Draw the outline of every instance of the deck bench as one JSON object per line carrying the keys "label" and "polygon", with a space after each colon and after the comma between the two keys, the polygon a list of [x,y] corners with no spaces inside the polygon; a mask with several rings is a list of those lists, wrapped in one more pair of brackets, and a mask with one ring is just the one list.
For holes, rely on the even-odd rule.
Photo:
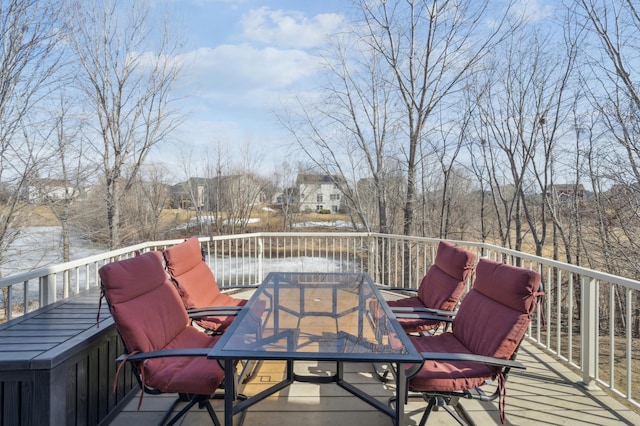
{"label": "deck bench", "polygon": [[96,323],[99,306],[99,289],[52,304],[0,325],[0,424],[41,425],[94,425],[109,422],[139,389],[135,378],[129,368],[123,368],[118,379],[117,391],[113,392],[113,381],[117,367],[115,359],[125,351],[105,302],[100,306],[99,327]]}

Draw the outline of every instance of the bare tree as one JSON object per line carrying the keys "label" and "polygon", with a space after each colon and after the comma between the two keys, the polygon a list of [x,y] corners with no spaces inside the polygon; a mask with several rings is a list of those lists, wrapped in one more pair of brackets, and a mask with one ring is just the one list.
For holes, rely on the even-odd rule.
{"label": "bare tree", "polygon": [[[179,123],[180,117],[172,107],[174,102],[173,90],[181,69],[174,57],[177,47],[175,34],[170,34],[166,22],[158,23],[154,21],[150,8],[144,1],[128,2],[119,2],[115,0],[91,1],[70,0],[69,16],[70,40],[82,69],[77,78],[77,84],[95,114],[94,133],[90,138],[91,146],[101,160],[101,167],[105,177],[105,190],[106,210],[110,248],[120,247],[121,200],[133,183],[151,148],[166,139]],[[129,172],[128,177],[123,173],[126,168]]]}
{"label": "bare tree", "polygon": [[283,231],[292,231],[295,220],[296,214],[298,212],[297,205],[297,195],[296,178],[297,174],[296,170],[290,161],[285,160],[274,174],[274,186],[280,189],[280,193],[278,202],[283,218]]}
{"label": "bare tree", "polygon": [[[50,161],[39,167],[38,174],[41,178],[47,178],[42,182],[57,182],[59,192],[53,197],[48,196],[44,197],[44,201],[48,206],[61,227],[62,261],[66,262],[70,260],[70,251],[71,247],[70,238],[74,210],[73,205],[79,197],[80,193],[93,173],[85,156],[81,131],[83,120],[78,111],[74,111],[69,97],[62,92],[57,102],[49,108],[52,115],[51,126],[47,128],[47,133],[42,135],[43,140],[50,146],[52,150],[49,155]],[[41,192],[45,193],[48,189],[44,188]]]}
{"label": "bare tree", "polygon": [[[299,114],[280,115],[279,119],[295,138],[302,151],[322,174],[339,177],[334,183],[340,188],[344,202],[353,218],[354,226],[385,233],[390,232],[387,213],[389,199],[388,178],[396,154],[393,148],[393,126],[396,119],[388,76],[383,73],[381,57],[362,43],[361,34],[348,33],[334,39],[333,52],[326,57],[327,82],[324,88],[325,96],[316,102],[306,99],[299,98],[295,107]],[[375,213],[367,214],[372,199],[376,204]],[[362,179],[366,179],[373,184],[356,184]]]}
{"label": "bare tree", "polygon": [[[3,2],[0,11],[0,179],[4,190],[0,207],[0,264],[5,256],[7,249],[17,236],[19,229],[16,224],[22,214],[24,205],[24,193],[30,178],[34,177],[38,166],[40,147],[35,145],[38,138],[34,134],[32,124],[37,122],[37,110],[40,101],[44,99],[55,89],[56,73],[59,66],[62,49],[57,49],[62,27],[58,19],[58,8],[52,2],[31,0],[9,0]],[[3,300],[6,301],[6,293],[3,288]]]}
{"label": "bare tree", "polygon": [[402,106],[405,133],[408,137],[403,152],[407,178],[403,233],[410,236],[413,228],[416,195],[417,169],[421,144],[428,129],[430,119],[436,110],[446,108],[445,100],[455,95],[464,79],[472,73],[479,62],[501,41],[507,16],[506,10],[501,13],[491,8],[496,25],[491,28],[484,27],[484,21],[489,15],[488,1],[471,2],[410,0],[406,1],[372,2],[362,0],[358,4],[364,20],[363,27],[371,48],[382,56],[393,76],[395,90]]}
{"label": "bare tree", "polygon": [[[514,249],[521,250],[526,233],[531,236],[536,248],[536,254],[541,255],[547,235],[547,216],[553,205],[549,196],[552,192],[557,165],[553,161],[559,155],[558,147],[571,107],[565,100],[570,88],[569,83],[576,56],[575,44],[568,46],[567,50],[562,50],[563,44],[557,42],[553,33],[544,33],[530,24],[531,29],[514,33],[505,47],[489,66],[494,72],[485,74],[486,81],[477,87],[473,98],[479,100],[478,132],[487,163],[485,169],[489,172],[495,211],[498,218],[502,243],[507,244],[515,237]],[[521,49],[522,44],[529,48],[525,51]]]}
{"label": "bare tree", "polygon": [[263,157],[261,150],[248,138],[242,146],[240,164],[223,167],[220,163],[216,169],[218,174],[216,183],[217,193],[217,202],[218,210],[223,212],[226,223],[225,229],[230,234],[246,232],[253,210],[260,201],[266,186],[266,181],[260,178],[255,171],[260,169],[260,165]]}
{"label": "bare tree", "polygon": [[137,231],[139,235],[138,239],[142,241],[154,241],[160,239],[162,228],[161,220],[164,210],[168,207],[169,201],[169,186],[167,182],[169,174],[167,167],[162,164],[148,164],[141,168],[136,179],[137,183],[132,186],[131,193],[127,195],[128,205],[134,207],[133,211],[127,215],[131,217],[131,227]]}

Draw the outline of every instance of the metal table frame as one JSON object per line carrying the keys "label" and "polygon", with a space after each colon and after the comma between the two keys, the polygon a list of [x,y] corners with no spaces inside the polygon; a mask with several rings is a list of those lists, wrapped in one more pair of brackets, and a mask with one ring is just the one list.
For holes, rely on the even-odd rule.
{"label": "metal table frame", "polygon": [[[230,326],[210,352],[208,357],[219,360],[225,370],[225,406],[224,425],[231,426],[235,415],[295,382],[334,383],[389,416],[396,425],[404,425],[404,405],[407,390],[405,364],[421,365],[422,358],[413,346],[394,316],[370,277],[363,273],[285,273],[275,272],[269,274]],[[343,366],[344,362],[364,362],[387,363],[395,366],[396,402],[393,408],[346,381],[343,376]],[[281,360],[286,362],[286,374],[284,380],[257,394],[243,399],[237,398],[235,363],[240,360]],[[327,316],[336,320],[336,334],[328,336],[330,349],[304,352],[304,345],[299,344],[300,333],[307,331],[301,323],[302,319],[315,316]],[[298,360],[336,361],[336,374],[332,376],[310,376],[294,374],[293,362]],[[321,306],[322,310],[307,309],[308,300],[307,295],[313,289],[331,290],[331,305],[318,298],[311,300]],[[357,293],[358,305],[339,310],[339,293],[344,292]],[[340,318],[355,314],[359,316],[355,330],[340,330],[338,324]],[[281,292],[299,292],[299,306],[294,308],[280,302]],[[280,315],[297,318],[297,327],[280,327]],[[385,313],[381,318],[370,315],[370,305],[372,301]],[[381,342],[381,336],[394,334],[394,345]],[[375,331],[375,339],[363,337],[364,328]],[[268,326],[272,333],[263,333],[263,327]],[[314,343],[312,336],[308,343]]]}

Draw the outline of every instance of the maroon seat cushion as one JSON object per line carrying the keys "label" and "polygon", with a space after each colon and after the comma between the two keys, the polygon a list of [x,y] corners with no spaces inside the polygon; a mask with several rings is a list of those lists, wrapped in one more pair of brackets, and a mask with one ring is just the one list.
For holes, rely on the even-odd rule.
{"label": "maroon seat cushion", "polygon": [[[206,395],[213,394],[220,384],[224,376],[224,373],[217,361],[210,360],[205,357],[200,356],[196,357],[179,357],[150,359],[143,363],[145,382],[146,386],[166,392],[176,392]],[[168,344],[164,349],[176,349],[194,347],[213,347],[220,336],[210,336],[192,327],[188,327]]]}
{"label": "maroon seat cushion", "polygon": [[[168,272],[175,282],[186,309],[213,307],[230,307],[245,306],[247,299],[235,298],[221,292],[212,271],[203,259],[199,241],[196,237],[185,240],[184,242],[168,248],[163,252]],[[196,320],[197,324],[209,330],[220,331],[226,329],[235,317],[231,316],[213,316]]]}
{"label": "maroon seat cushion", "polygon": [[[536,272],[484,259],[480,259],[476,268],[476,275],[473,287],[465,296],[453,321],[452,331],[435,336],[419,337],[409,336],[417,349],[421,352],[458,353],[470,354],[507,359],[511,358],[528,328],[531,313],[535,308],[539,293],[540,277]],[[473,388],[483,384],[485,380],[495,378],[498,369],[477,363],[467,362],[426,360],[418,373],[410,379],[410,388],[414,390],[453,391]]]}
{"label": "maroon seat cushion", "polygon": [[[429,269],[421,282],[416,296],[406,298],[388,302],[390,307],[418,307],[452,311],[456,306],[465,288],[466,281],[473,270],[476,256],[470,252],[445,241],[440,241],[433,265]],[[407,333],[420,332],[431,330],[439,325],[439,321],[415,319],[398,318],[398,320]]]}
{"label": "maroon seat cushion", "polygon": [[[129,353],[148,352],[166,349],[195,348],[211,348],[218,339],[205,334],[193,328],[175,287],[169,280],[162,263],[162,254],[158,252],[149,252],[136,257],[106,264],[99,271],[103,290],[116,326]],[[212,393],[222,381],[224,374],[218,363],[203,357],[168,357],[148,360],[142,364],[145,385],[166,392],[187,392],[203,394]]]}
{"label": "maroon seat cushion", "polygon": [[[494,378],[497,370],[484,364],[469,362],[453,362],[426,360],[416,375],[412,376],[409,382],[409,388],[413,390],[428,390],[450,392],[473,388],[483,385],[487,379]],[[450,333],[444,333],[439,335],[422,337],[416,336],[409,336],[416,349],[421,352],[456,353],[473,354]]]}

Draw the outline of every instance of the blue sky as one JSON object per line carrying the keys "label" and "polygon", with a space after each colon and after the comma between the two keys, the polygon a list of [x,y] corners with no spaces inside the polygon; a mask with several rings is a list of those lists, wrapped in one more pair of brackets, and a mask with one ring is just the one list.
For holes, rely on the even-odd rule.
{"label": "blue sky", "polygon": [[[184,85],[180,92],[184,99],[185,122],[175,134],[175,141],[164,145],[151,156],[151,161],[161,161],[171,165],[175,180],[182,180],[187,174],[183,170],[187,164],[190,176],[202,175],[202,159],[208,155],[213,159],[219,149],[236,162],[246,157],[244,150],[249,150],[260,173],[268,176],[281,165],[284,159],[291,159],[291,136],[278,124],[274,111],[294,95],[317,89],[320,82],[320,56],[329,44],[330,35],[344,27],[351,0],[162,0],[174,10],[175,25],[180,27],[186,42],[179,59],[185,64]],[[525,11],[531,21],[543,20],[553,14],[552,4],[545,0],[522,0],[517,11]]]}
{"label": "blue sky", "polygon": [[[185,162],[178,158],[189,153],[196,163],[207,153],[214,156],[218,146],[239,161],[244,155],[242,151],[247,144],[255,155],[261,159],[261,171],[267,175],[281,162],[291,138],[277,122],[273,111],[294,93],[312,90],[318,82],[319,56],[328,43],[328,35],[339,29],[350,2],[346,0],[293,0],[275,1],[253,0],[175,0],[169,4],[175,11],[176,22],[182,22],[186,44],[182,51],[181,59],[185,66],[183,89],[186,121],[175,134],[175,142],[163,145],[152,156],[152,160],[179,164],[174,170],[180,169]],[[181,179],[185,175],[178,170],[176,178]]]}

